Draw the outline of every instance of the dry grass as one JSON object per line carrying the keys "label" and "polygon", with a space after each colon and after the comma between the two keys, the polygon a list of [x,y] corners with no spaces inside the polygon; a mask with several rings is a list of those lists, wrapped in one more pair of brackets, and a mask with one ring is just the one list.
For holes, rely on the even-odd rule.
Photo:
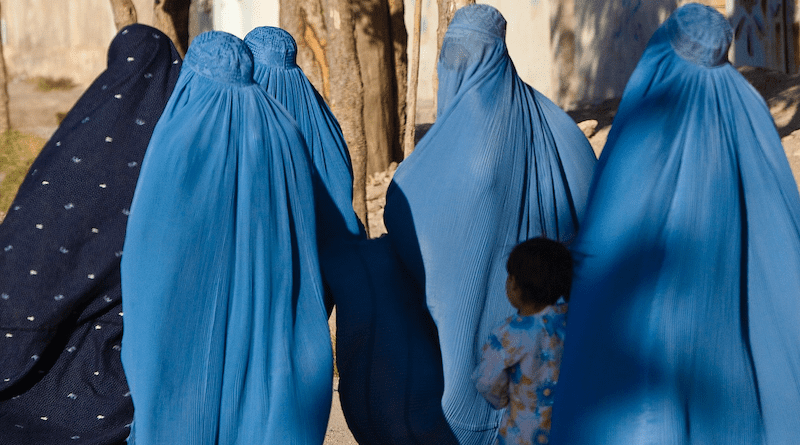
{"label": "dry grass", "polygon": [[15,130],[10,130],[0,135],[0,221],[1,223],[17,191],[33,161],[39,153],[46,141],[39,137],[33,135],[25,134]]}
{"label": "dry grass", "polygon": [[335,332],[331,332],[331,337],[333,356],[333,374],[335,377],[339,377],[338,366],[337,368],[336,361],[336,337]]}
{"label": "dry grass", "polygon": [[55,78],[39,76],[31,79],[29,81],[35,84],[38,91],[47,92],[57,90],[69,90],[77,86],[70,78]]}

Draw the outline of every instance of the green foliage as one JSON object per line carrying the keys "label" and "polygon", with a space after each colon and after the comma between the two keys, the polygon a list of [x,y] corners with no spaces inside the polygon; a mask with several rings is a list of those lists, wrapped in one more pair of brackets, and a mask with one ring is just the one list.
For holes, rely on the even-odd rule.
{"label": "green foliage", "polygon": [[31,165],[46,141],[39,137],[27,134],[14,130],[10,130],[0,134],[0,223],[5,215]]}
{"label": "green foliage", "polygon": [[75,87],[76,85],[70,78],[55,78],[38,76],[32,79],[32,80],[36,85],[37,90],[44,92],[48,92],[56,90],[69,90]]}

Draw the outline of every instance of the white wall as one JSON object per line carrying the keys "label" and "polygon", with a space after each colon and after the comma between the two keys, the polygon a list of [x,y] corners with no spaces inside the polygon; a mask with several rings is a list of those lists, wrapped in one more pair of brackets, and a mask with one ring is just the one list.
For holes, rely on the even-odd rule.
{"label": "white wall", "polygon": [[576,100],[580,102],[594,101],[621,96],[628,79],[639,60],[651,36],[660,25],[678,6],[678,0],[575,0],[576,72],[573,81],[577,83]]}
{"label": "white wall", "polygon": [[550,40],[550,27],[551,5],[553,1],[558,2],[564,0],[486,0],[485,3],[495,7],[502,13],[507,22],[507,32],[506,41],[509,53],[521,78],[536,89],[550,98],[554,92],[551,84],[552,80],[553,61]]}
{"label": "white wall", "polygon": [[228,32],[242,38],[252,29],[259,26],[279,26],[279,0],[214,0],[213,23],[214,29]]}
{"label": "white wall", "polygon": [[[502,13],[507,22],[507,32],[506,41],[509,53],[521,78],[544,94],[549,96],[553,91],[551,84],[552,58],[550,54],[549,33],[550,2],[559,0],[486,0],[481,2],[495,7]],[[420,62],[418,93],[419,112],[418,121],[427,122],[433,118],[431,106],[434,102],[434,80],[438,54],[437,48],[438,9],[436,0],[422,0],[422,12]],[[405,21],[409,36],[409,54],[412,47],[413,21],[415,0],[405,0]]]}
{"label": "white wall", "polygon": [[[417,91],[418,109],[417,122],[431,122],[435,113],[433,102],[434,75],[437,61],[437,41],[436,32],[438,24],[438,12],[436,0],[422,0],[421,36],[418,85]],[[414,36],[414,9],[416,0],[404,0],[404,20],[409,37],[408,44],[409,76],[410,68],[411,54]]]}
{"label": "white wall", "polygon": [[[508,22],[506,42],[512,59],[522,79],[564,107],[620,96],[630,74],[653,31],[677,6],[690,0],[482,0],[500,10]],[[70,77],[81,83],[90,83],[105,67],[108,45],[116,33],[109,0],[3,0],[1,33],[5,41],[4,51],[11,76],[31,76]],[[213,4],[213,27],[242,37],[254,27],[265,25],[279,26],[279,0],[194,0],[193,5]],[[422,111],[429,110],[434,102],[433,90],[436,61],[437,4],[435,0],[421,0],[423,7],[419,86],[419,104]],[[769,46],[769,37],[759,39],[761,46],[755,57],[743,55],[741,34],[732,58],[737,64],[772,65],[764,53]],[[696,0],[727,11],[736,21],[743,17],[749,22],[759,15],[760,3],[754,7],[752,14],[743,15],[734,5],[747,3],[743,0]],[[153,0],[134,0],[140,23],[153,25]],[[414,0],[405,0],[405,24],[410,35],[413,30]],[[207,30],[209,18],[205,15],[198,31]],[[795,4],[800,0],[765,0],[770,5],[785,1]],[[793,52],[787,56],[797,65],[799,57]],[[800,16],[800,8],[794,7],[794,13]]]}
{"label": "white wall", "polygon": [[106,0],[62,1],[40,0],[3,1],[2,10],[6,41],[4,52],[10,76],[32,76],[67,77],[81,83],[90,83],[106,66],[108,44],[116,33],[110,3]]}

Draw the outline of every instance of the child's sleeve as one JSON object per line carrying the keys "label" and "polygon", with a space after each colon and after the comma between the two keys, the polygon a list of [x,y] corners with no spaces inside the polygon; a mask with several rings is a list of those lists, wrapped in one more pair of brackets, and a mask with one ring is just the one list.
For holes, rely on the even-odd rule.
{"label": "child's sleeve", "polygon": [[496,331],[491,334],[487,343],[483,346],[481,360],[474,372],[472,378],[479,393],[496,409],[500,409],[508,405],[509,401],[508,393],[509,379],[505,366],[506,356],[502,343],[498,337],[499,333]]}

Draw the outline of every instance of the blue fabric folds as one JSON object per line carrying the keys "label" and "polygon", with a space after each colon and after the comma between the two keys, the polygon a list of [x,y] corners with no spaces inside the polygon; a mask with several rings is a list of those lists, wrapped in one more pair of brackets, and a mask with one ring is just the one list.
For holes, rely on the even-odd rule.
{"label": "blue fabric folds", "polygon": [[125,322],[122,356],[136,411],[129,444],[179,443],[206,444],[318,444],[323,441],[331,402],[332,355],[317,257],[311,168],[303,139],[292,118],[252,80],[252,54],[243,42],[230,34],[212,31],[196,37],[188,51],[178,84],[153,135],[134,196],[122,263]]}
{"label": "blue fabric folds", "polygon": [[366,234],[352,207],[353,175],[348,149],[338,122],[328,106],[296,63],[297,46],[291,35],[283,29],[272,27],[258,27],[249,32],[244,40],[252,51],[255,63],[254,76],[256,82],[266,89],[267,93],[283,105],[299,126],[307,145],[313,165],[315,198],[317,203],[317,228],[319,241],[324,244],[333,237],[362,237]]}
{"label": "blue fabric folds", "polygon": [[457,443],[444,417],[440,401],[443,389],[442,365],[435,326],[426,308],[423,296],[396,255],[388,237],[355,241],[343,240],[331,243],[321,253],[323,271],[337,305],[336,360],[340,377],[338,390],[342,407],[348,426],[359,444],[429,444],[444,445]]}
{"label": "blue fabric folds", "polygon": [[585,218],[573,249],[577,261],[561,375],[555,395],[551,443],[574,444],[644,443],[657,444],[757,443],[762,444],[794,443],[800,435],[800,228],[800,198],[772,119],[763,99],[729,63],[720,63],[733,35],[725,19],[712,8],[693,4],[678,9],[654,34],[628,84],[593,179]]}
{"label": "blue fabric folds", "polygon": [[180,69],[181,59],[166,34],[145,25],[131,25],[121,30],[109,46],[107,69],[95,80],[75,104],[32,165],[0,229],[0,444],[9,445],[84,443],[105,445],[124,442],[134,413],[119,356],[122,327],[120,261],[128,213],[143,156],[155,126],[176,83]]}
{"label": "blue fabric folds", "polygon": [[398,168],[388,192],[384,218],[390,240],[415,283],[424,293],[425,301],[438,330],[444,373],[444,390],[442,405],[447,421],[461,443],[485,443],[492,439],[503,412],[496,411],[478,394],[470,378],[491,330],[515,312],[505,297],[505,260],[512,247],[521,241],[539,235],[568,242],[576,232],[583,210],[595,158],[588,141],[564,111],[519,79],[505,46],[505,21],[497,10],[487,5],[471,5],[457,11],[446,33],[438,65],[439,80],[438,119],[410,156]]}

